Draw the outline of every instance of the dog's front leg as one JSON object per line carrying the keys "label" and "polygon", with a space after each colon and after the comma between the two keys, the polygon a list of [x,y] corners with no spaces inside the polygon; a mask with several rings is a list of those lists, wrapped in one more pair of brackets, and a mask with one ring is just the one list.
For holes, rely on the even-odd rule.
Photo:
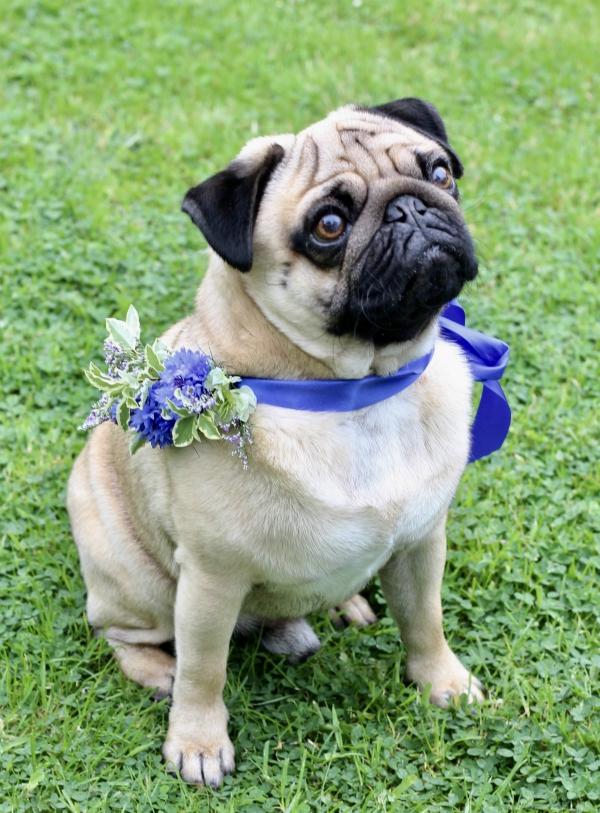
{"label": "dog's front leg", "polygon": [[163,749],[165,760],[178,770],[185,781],[219,787],[225,774],[234,770],[234,749],[227,733],[227,711],[222,695],[226,677],[226,668],[230,640],[246,591],[237,574],[209,574],[191,557],[185,556],[180,558],[181,569],[178,581],[175,608],[176,671],[168,734]]}
{"label": "dog's front leg", "polygon": [[408,551],[396,553],[380,573],[383,590],[390,609],[399,627],[401,636],[407,652],[406,677],[423,689],[427,684],[431,685],[430,701],[442,707],[447,707],[455,697],[464,694],[472,701],[483,702],[484,696],[481,684],[463,665],[448,645],[444,635],[442,623],[441,589],[446,553],[445,519],[430,536]]}

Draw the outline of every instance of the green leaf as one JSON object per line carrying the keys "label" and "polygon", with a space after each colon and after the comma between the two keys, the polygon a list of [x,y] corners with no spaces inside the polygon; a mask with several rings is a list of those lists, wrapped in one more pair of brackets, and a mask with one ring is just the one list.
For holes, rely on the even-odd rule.
{"label": "green leaf", "polygon": [[129,327],[126,322],[109,317],[106,321],[106,327],[112,341],[123,349],[131,351],[134,350],[137,343],[137,339]]}
{"label": "green leaf", "polygon": [[129,450],[131,455],[134,455],[146,442],[145,438],[141,434],[137,433],[130,439]]}
{"label": "green leaf", "polygon": [[161,340],[157,338],[152,344],[152,348],[154,352],[162,363],[163,363],[166,358],[171,355],[171,351],[169,347]]}
{"label": "green leaf", "polygon": [[137,406],[143,407],[146,401],[148,394],[153,382],[150,380],[145,380],[142,384],[137,395],[139,400]]}
{"label": "green leaf", "polygon": [[207,413],[195,417],[195,424],[198,429],[207,439],[214,440],[221,439],[221,435],[213,420]]}
{"label": "green leaf", "polygon": [[105,374],[95,363],[91,362],[90,363],[88,369],[91,372],[95,374],[100,375],[106,376],[106,372]]}
{"label": "green leaf", "polygon": [[208,374],[206,377],[206,387],[210,390],[228,385],[229,381],[224,371],[218,367],[214,367]]}
{"label": "green leaf", "polygon": [[137,390],[139,386],[139,373],[134,371],[130,371],[126,372],[123,371],[119,373],[119,379],[133,389]]}
{"label": "green leaf", "polygon": [[126,319],[126,324],[133,336],[136,344],[139,343],[140,335],[140,322],[138,313],[134,306],[130,305],[127,312]]}
{"label": "green leaf", "polygon": [[[93,363],[90,363],[88,368],[83,372],[90,383],[94,382],[105,382],[107,384],[112,384],[116,380],[110,376]],[[94,386],[99,386],[95,383]]]}
{"label": "green leaf", "polygon": [[118,425],[125,431],[127,431],[129,427],[128,426],[130,415],[130,410],[125,400],[123,400],[118,404],[116,416]]}
{"label": "green leaf", "polygon": [[228,400],[227,402],[223,402],[215,406],[212,411],[214,416],[217,418],[219,423],[228,423],[232,420],[237,417],[234,402]]}
{"label": "green leaf", "polygon": [[150,345],[146,345],[144,351],[145,359],[148,366],[152,372],[156,373],[158,377],[164,369],[164,365],[163,363],[155,351]]}
{"label": "green leaf", "polygon": [[84,374],[87,380],[90,384],[96,388],[104,391],[109,382],[107,377],[101,374],[96,373],[91,367],[91,364],[88,369],[84,370]]}
{"label": "green leaf", "polygon": [[417,782],[419,777],[415,774],[409,774],[403,778],[399,785],[390,791],[396,801],[399,797],[405,793],[415,782]]}
{"label": "green leaf", "polygon": [[232,390],[232,394],[235,404],[235,411],[237,416],[242,422],[246,422],[254,411],[256,407],[256,397],[252,389],[245,385],[236,389]]}
{"label": "green leaf", "polygon": [[179,447],[184,447],[192,443],[194,438],[194,433],[193,433],[195,417],[191,416],[189,417],[181,418],[174,425],[172,433],[174,446]]}
{"label": "green leaf", "polygon": [[185,418],[190,417],[189,411],[184,408],[180,407],[176,404],[170,399],[167,399],[167,406],[170,412],[174,413],[180,417]]}
{"label": "green leaf", "polygon": [[84,374],[89,383],[96,388],[104,392],[111,394],[120,394],[125,386],[122,382],[105,375],[92,369],[90,364],[90,368],[84,370]]}

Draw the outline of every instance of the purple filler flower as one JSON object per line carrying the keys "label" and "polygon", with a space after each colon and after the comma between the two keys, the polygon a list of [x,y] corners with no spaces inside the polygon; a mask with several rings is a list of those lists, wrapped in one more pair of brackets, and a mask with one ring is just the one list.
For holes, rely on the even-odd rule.
{"label": "purple filler flower", "polygon": [[112,419],[112,415],[108,405],[110,400],[108,394],[103,393],[100,399],[93,407],[90,413],[80,428],[83,430],[88,430],[97,426],[105,421]]}
{"label": "purple filler flower", "polygon": [[121,371],[125,371],[128,367],[129,361],[126,354],[123,349],[107,338],[104,343],[105,361],[108,374],[113,378],[117,379]]}

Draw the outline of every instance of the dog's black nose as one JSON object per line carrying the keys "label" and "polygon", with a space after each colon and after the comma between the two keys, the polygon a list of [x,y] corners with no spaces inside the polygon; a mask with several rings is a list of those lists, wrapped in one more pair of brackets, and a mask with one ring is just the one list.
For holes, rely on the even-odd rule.
{"label": "dog's black nose", "polygon": [[428,210],[427,206],[423,201],[416,197],[409,195],[401,195],[390,202],[387,206],[384,219],[386,223],[403,222],[411,223],[414,225],[418,225],[420,219],[425,215]]}

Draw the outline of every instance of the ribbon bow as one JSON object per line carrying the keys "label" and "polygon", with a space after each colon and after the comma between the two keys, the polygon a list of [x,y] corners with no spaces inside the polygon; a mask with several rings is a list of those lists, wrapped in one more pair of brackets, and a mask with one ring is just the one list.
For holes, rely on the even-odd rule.
{"label": "ribbon bow", "polygon": [[445,309],[440,319],[441,336],[459,345],[464,353],[474,380],[483,383],[482,394],[471,429],[470,463],[492,453],[501,447],[508,433],[511,421],[511,409],[499,382],[509,361],[509,346],[499,339],[466,327],[465,311],[457,301],[452,301]]}

